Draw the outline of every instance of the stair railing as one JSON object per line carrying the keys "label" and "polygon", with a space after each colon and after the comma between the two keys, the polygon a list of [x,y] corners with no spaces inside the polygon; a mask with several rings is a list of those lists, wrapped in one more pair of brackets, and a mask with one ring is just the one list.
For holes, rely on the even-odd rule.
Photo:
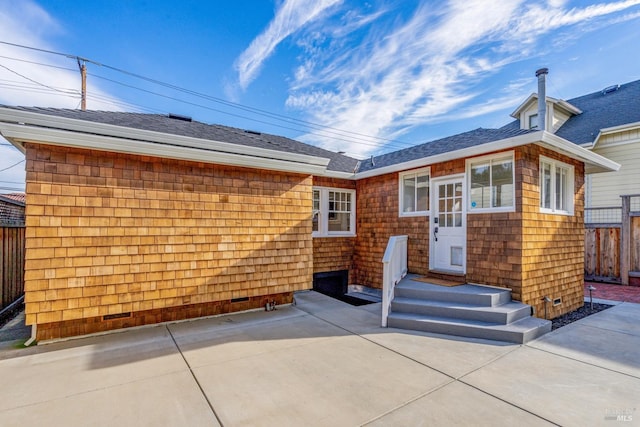
{"label": "stair railing", "polygon": [[394,290],[396,285],[407,273],[407,251],[408,235],[402,235],[400,236],[391,236],[390,238],[382,260],[383,266],[383,281],[382,304],[382,327],[387,327],[387,320],[390,310],[390,306],[394,296]]}

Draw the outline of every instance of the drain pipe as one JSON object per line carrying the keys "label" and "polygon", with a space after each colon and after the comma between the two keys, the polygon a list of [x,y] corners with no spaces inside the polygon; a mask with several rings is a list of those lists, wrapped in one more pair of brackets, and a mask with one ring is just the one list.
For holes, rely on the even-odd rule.
{"label": "drain pipe", "polygon": [[551,299],[547,296],[544,296],[542,299],[543,302],[544,300],[544,309],[545,317],[544,315],[545,320],[548,320],[547,306],[550,301],[551,303]]}
{"label": "drain pipe", "polygon": [[29,347],[31,345],[36,341],[37,333],[37,324],[33,324],[31,328],[31,336],[24,344],[25,347]]}
{"label": "drain pipe", "polygon": [[546,124],[546,76],[548,73],[548,68],[542,68],[537,70],[535,74],[538,79],[538,126],[539,130],[543,131],[547,131]]}

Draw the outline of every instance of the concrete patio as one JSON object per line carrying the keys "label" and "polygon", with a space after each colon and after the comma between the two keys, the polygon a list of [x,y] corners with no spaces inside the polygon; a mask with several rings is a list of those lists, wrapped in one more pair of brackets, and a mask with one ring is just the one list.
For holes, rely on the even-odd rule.
{"label": "concrete patio", "polygon": [[640,423],[640,304],[624,303],[552,332],[525,345],[459,338],[380,327],[380,304],[354,307],[314,292],[296,293],[297,304],[270,312],[261,311],[162,325],[38,346],[22,350],[8,349],[0,351],[0,377],[4,381],[0,394],[0,418],[3,426],[47,425],[52,426],[183,426],[305,425],[320,426],[395,425],[616,425],[616,420],[628,426]]}

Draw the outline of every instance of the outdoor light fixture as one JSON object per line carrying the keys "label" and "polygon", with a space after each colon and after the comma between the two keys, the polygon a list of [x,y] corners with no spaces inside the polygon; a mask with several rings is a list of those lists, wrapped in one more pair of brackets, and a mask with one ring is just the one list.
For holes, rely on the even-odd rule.
{"label": "outdoor light fixture", "polygon": [[592,291],[595,291],[596,289],[594,286],[590,285],[588,289],[589,290],[590,308],[592,312],[593,310],[593,306]]}

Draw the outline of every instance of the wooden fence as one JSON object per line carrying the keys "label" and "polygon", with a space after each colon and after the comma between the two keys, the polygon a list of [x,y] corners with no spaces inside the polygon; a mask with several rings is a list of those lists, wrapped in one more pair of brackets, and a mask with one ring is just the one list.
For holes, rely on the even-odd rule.
{"label": "wooden fence", "polygon": [[25,226],[2,226],[0,229],[0,277],[2,280],[2,285],[0,291],[0,311],[21,297],[24,293],[24,271],[25,249]]}
{"label": "wooden fence", "polygon": [[622,199],[622,206],[618,207],[585,209],[585,280],[591,280],[613,282],[625,284],[640,282],[640,195],[624,195]]}

